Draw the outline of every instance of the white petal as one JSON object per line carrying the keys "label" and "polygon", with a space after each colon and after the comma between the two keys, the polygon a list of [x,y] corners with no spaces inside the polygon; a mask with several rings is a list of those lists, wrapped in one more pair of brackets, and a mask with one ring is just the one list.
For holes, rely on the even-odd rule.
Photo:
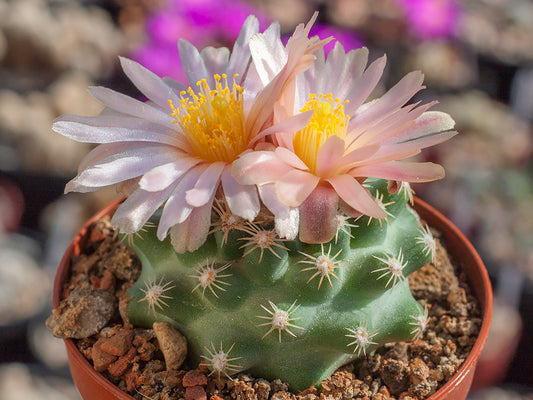
{"label": "white petal", "polygon": [[200,54],[196,47],[189,42],[183,39],[179,39],[178,45],[180,56],[184,71],[191,85],[195,85],[200,79],[209,79],[208,71]]}
{"label": "white petal", "polygon": [[91,95],[108,107],[116,111],[153,122],[170,128],[174,128],[174,120],[170,115],[170,114],[158,108],[125,95],[110,89],[102,87],[89,87],[89,91]]}
{"label": "white petal", "polygon": [[225,47],[215,48],[210,46],[203,49],[200,54],[203,60],[206,67],[207,73],[206,78],[212,88],[214,83],[213,78],[216,73],[220,75],[226,72],[230,51]]}
{"label": "white petal", "polygon": [[185,198],[186,191],[194,187],[194,186],[202,172],[205,170],[205,166],[198,166],[188,171],[179,181],[178,181],[164,206],[158,227],[157,234],[158,238],[162,240],[166,237],[169,229],[176,224],[183,223],[190,215],[194,209],[194,207],[188,204]]}
{"label": "white petal", "polygon": [[183,253],[187,251],[191,252],[197,250],[206,240],[210,229],[211,213],[212,201],[201,208],[194,209],[189,218],[185,222],[173,226],[170,231],[171,242],[176,252]]}
{"label": "white petal", "polygon": [[135,61],[120,56],[120,62],[125,73],[135,86],[149,99],[158,105],[161,109],[166,110],[169,114],[173,113],[167,100],[171,100],[175,105],[179,105],[179,99],[171,88],[158,76]]}
{"label": "white petal", "polygon": [[75,180],[77,185],[81,185],[87,187],[101,187],[110,185],[133,178],[137,177],[158,166],[172,161],[176,159],[176,151],[167,146],[145,144],[142,147],[126,149],[121,152],[112,154],[99,160],[81,172]]}
{"label": "white petal", "polygon": [[284,218],[276,217],[275,220],[275,228],[277,233],[280,238],[285,238],[289,240],[294,240],[298,236],[299,224],[299,212],[298,208],[290,208],[288,217]]}
{"label": "white petal", "polygon": [[250,59],[250,55],[249,42],[251,37],[259,31],[259,23],[256,17],[250,14],[244,22],[238,37],[233,46],[232,52],[229,60],[226,72],[230,78],[237,74],[244,79],[245,72],[248,67]]}
{"label": "white petal", "polygon": [[[188,149],[189,145],[185,138],[177,132],[163,126],[154,124],[150,122],[141,120],[132,121],[132,118],[124,118],[124,126],[94,126],[93,123],[103,124],[108,119],[118,123],[117,117],[107,117],[103,116],[95,117],[79,117],[72,115],[65,115],[55,121],[52,127],[54,131],[79,142],[86,143],[105,143],[135,141],[153,142]],[[138,126],[134,127],[136,122]]]}
{"label": "white petal", "polygon": [[159,192],[147,192],[141,189],[135,190],[116,211],[112,218],[111,223],[119,228],[122,233],[128,234],[137,232],[144,226],[147,221],[166,199],[173,188],[171,187]]}
{"label": "white petal", "polygon": [[231,174],[231,168],[228,166],[223,172],[221,176],[222,185],[226,201],[232,213],[250,221],[254,220],[260,210],[260,203],[257,191],[255,185],[240,185]]}
{"label": "white petal", "polygon": [[199,159],[185,156],[180,158],[177,160],[154,168],[146,173],[139,182],[141,188],[148,191],[158,191],[163,189],[178,179],[191,168],[202,161]]}
{"label": "white petal", "polygon": [[223,170],[227,164],[224,162],[216,162],[209,165],[198,179],[193,189],[188,190],[186,193],[186,199],[189,204],[194,207],[200,207],[206,204],[214,195],[219,186],[220,176]]}

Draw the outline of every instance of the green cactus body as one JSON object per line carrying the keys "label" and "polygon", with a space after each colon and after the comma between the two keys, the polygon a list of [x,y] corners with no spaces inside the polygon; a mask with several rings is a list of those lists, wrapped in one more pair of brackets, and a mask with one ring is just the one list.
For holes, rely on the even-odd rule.
{"label": "green cactus body", "polygon": [[[156,237],[154,228],[147,228],[140,238],[134,238],[131,244],[142,262],[142,275],[129,292],[128,316],[135,325],[150,327],[156,321],[168,321],[186,336],[189,344],[189,357],[194,364],[203,360],[215,374],[228,375],[243,371],[269,379],[280,378],[296,391],[318,384],[340,366],[361,356],[383,343],[414,338],[424,329],[427,317],[409,290],[407,276],[430,261],[434,253],[434,243],[428,231],[422,228],[415,213],[408,205],[407,186],[393,195],[387,193],[387,182],[378,180],[368,183],[370,191],[381,200],[390,216],[386,222],[365,217],[340,219],[338,236],[329,243],[312,245],[294,241],[275,240],[261,226],[243,225],[245,230],[218,230],[210,234],[206,243],[196,252],[177,254],[168,239],[161,243]],[[269,242],[263,247],[251,235],[256,234]]]}

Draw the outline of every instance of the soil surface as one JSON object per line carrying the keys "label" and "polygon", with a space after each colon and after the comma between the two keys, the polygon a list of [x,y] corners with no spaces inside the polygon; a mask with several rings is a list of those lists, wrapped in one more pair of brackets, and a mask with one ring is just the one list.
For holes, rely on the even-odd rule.
{"label": "soil surface", "polygon": [[48,319],[47,324],[56,336],[75,339],[76,345],[94,367],[112,382],[136,399],[238,400],[420,400],[429,397],[455,373],[467,357],[474,344],[481,326],[481,314],[476,300],[471,293],[459,265],[452,263],[440,242],[438,232],[433,232],[438,244],[436,260],[409,276],[409,282],[415,298],[428,309],[429,321],[423,336],[417,340],[387,344],[358,361],[343,367],[322,383],[320,390],[312,388],[296,394],[290,392],[288,386],[279,380],[272,381],[240,374],[230,379],[210,374],[205,364],[189,366],[184,363],[186,349],[186,340],[167,323],[155,323],[153,329],[142,329],[131,326],[125,317],[126,292],[140,275],[140,263],[133,252],[119,240],[108,219],[104,218],[91,227],[77,254],[71,258],[71,277],[64,285],[61,304]]}

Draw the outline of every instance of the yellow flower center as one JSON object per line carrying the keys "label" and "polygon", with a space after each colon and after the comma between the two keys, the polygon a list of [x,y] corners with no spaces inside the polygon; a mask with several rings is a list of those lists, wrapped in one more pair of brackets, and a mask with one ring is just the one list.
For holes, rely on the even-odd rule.
{"label": "yellow flower center", "polygon": [[190,142],[195,156],[209,162],[223,161],[229,163],[233,162],[247,147],[249,143],[248,135],[244,127],[242,88],[234,82],[231,89],[228,86],[227,75],[214,75],[216,84],[215,89],[211,89],[206,79],[199,80],[196,85],[200,88],[197,94],[189,87],[187,92],[183,91],[180,94],[181,98],[179,107],[175,107],[170,99],[169,101],[170,106],[173,111],[171,115],[180,126]]}
{"label": "yellow flower center", "polygon": [[308,124],[302,129],[296,133],[293,142],[295,152],[310,169],[312,173],[316,173],[317,155],[318,151],[328,138],[334,135],[344,139],[346,135],[349,118],[344,112],[344,105],[348,102],[341,103],[338,98],[334,99],[332,94],[324,95],[319,95],[311,94],[309,100],[300,111],[302,112],[314,110],[314,114]]}

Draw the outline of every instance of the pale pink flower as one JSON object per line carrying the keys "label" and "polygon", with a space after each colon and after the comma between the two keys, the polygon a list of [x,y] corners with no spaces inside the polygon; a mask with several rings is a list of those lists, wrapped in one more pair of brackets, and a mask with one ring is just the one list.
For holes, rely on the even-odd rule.
{"label": "pale pink flower", "polygon": [[386,63],[385,56],[368,65],[368,49],[362,48],[346,53],[338,42],[326,60],[322,48],[317,51],[318,58],[312,67],[297,77],[292,95],[287,91],[276,108],[275,121],[286,119],[305,111],[313,113],[313,117],[305,127],[295,132],[277,132],[272,139],[277,147],[243,154],[233,165],[233,174],[240,184],[257,184],[265,204],[277,201],[291,208],[299,208],[299,239],[308,242],[325,242],[330,240],[336,232],[337,211],[339,207],[349,215],[365,214],[375,218],[384,218],[388,215],[364,186],[364,181],[370,177],[397,181],[418,182],[430,181],[444,177],[444,169],[439,165],[425,162],[399,161],[420,153],[421,149],[444,141],[453,136],[454,121],[446,113],[426,111],[435,103],[405,105],[422,87],[423,75],[419,72],[411,72],[381,97],[372,101],[367,101],[380,79]]}
{"label": "pale pink flower", "polygon": [[100,116],[92,117],[66,115],[55,121],[53,128],[56,132],[81,142],[100,143],[81,163],[78,176],[67,184],[66,191],[89,192],[105,186],[118,184],[133,187],[127,198],[114,215],[112,221],[123,233],[138,232],[158,208],[163,207],[156,234],[161,241],[169,234],[177,252],[193,251],[204,243],[210,228],[212,203],[217,193],[222,193],[231,212],[252,222],[261,208],[256,186],[238,183],[231,174],[231,165],[237,157],[274,131],[285,131],[292,126],[301,126],[302,117],[280,122],[277,127],[273,127],[274,104],[297,74],[310,67],[315,57],[311,53],[323,44],[317,38],[309,39],[308,34],[314,18],[307,26],[299,25],[284,51],[282,67],[267,81],[260,79],[255,66],[264,64],[264,59],[274,57],[267,52],[279,41],[279,24],[273,24],[262,34],[258,33],[258,23],[256,17],[249,17],[245,22],[231,54],[227,48],[206,48],[200,52],[191,44],[185,41],[179,41],[180,55],[190,86],[186,87],[171,79],[162,79],[134,61],[122,58],[121,63],[125,73],[148,100],[143,102],[106,88],[92,87],[90,93],[107,107]]}

